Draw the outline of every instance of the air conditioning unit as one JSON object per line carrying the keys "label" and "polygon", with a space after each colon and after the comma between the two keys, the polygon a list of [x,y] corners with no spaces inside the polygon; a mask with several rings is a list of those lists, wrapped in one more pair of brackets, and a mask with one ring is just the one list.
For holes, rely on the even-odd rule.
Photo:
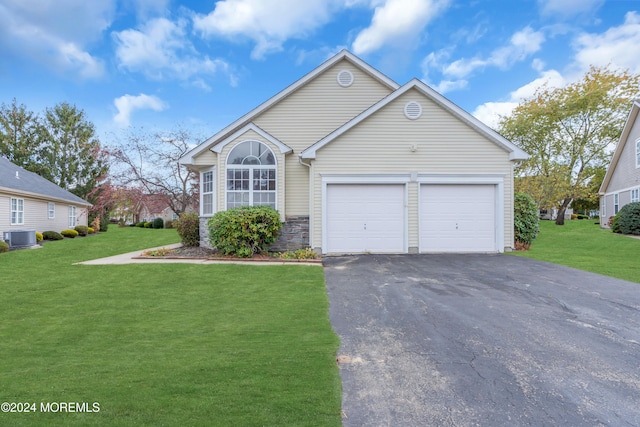
{"label": "air conditioning unit", "polygon": [[36,245],[36,239],[35,230],[12,230],[10,231],[5,231],[3,234],[3,240],[7,242],[11,248],[15,248],[28,247]]}

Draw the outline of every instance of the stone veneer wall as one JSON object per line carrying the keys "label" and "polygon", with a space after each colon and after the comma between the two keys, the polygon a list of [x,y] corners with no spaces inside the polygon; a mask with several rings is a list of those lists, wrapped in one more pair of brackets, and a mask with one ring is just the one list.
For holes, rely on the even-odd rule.
{"label": "stone veneer wall", "polygon": [[[292,216],[286,218],[280,235],[277,241],[269,247],[270,250],[277,251],[285,251],[309,248],[309,216]],[[209,219],[200,217],[200,246],[204,247],[211,248],[210,242],[208,236],[207,223]]]}

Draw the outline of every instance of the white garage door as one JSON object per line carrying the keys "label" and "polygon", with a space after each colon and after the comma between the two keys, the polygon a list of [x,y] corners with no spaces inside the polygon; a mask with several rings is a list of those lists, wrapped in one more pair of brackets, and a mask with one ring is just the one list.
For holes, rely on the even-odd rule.
{"label": "white garage door", "polygon": [[354,253],[375,252],[382,253],[405,252],[404,236],[405,232],[405,194],[404,185],[352,184],[331,184],[327,186],[326,225],[326,252],[333,253]]}
{"label": "white garage door", "polygon": [[420,252],[496,252],[496,185],[422,185],[420,192]]}

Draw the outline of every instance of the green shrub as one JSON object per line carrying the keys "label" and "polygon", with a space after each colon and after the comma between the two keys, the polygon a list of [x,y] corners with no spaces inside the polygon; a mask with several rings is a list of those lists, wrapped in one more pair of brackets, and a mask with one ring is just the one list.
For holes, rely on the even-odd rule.
{"label": "green shrub", "polygon": [[74,238],[78,236],[80,234],[75,230],[69,229],[64,229],[66,230],[62,230],[60,233],[62,236],[70,238]]}
{"label": "green shrub", "polygon": [[43,234],[43,239],[46,240],[62,240],[64,237],[59,233],[58,232],[49,230],[50,231],[45,231],[41,234]]}
{"label": "green shrub", "polygon": [[229,254],[241,257],[250,257],[257,253],[265,252],[269,244],[275,242],[282,227],[278,211],[266,206],[258,206],[256,207],[240,207],[216,213],[208,222],[209,237],[212,245],[223,254]]}
{"label": "green shrub", "polygon": [[280,253],[279,257],[283,259],[295,259],[299,260],[312,259],[316,259],[320,256],[310,248],[300,249],[293,251],[289,251]]}
{"label": "green shrub", "polygon": [[525,193],[515,193],[514,198],[514,230],[516,249],[522,249],[527,250],[536,237],[539,231],[539,220],[538,211],[535,202],[531,196]]}
{"label": "green shrub", "polygon": [[143,228],[145,224],[145,222],[139,222],[134,226],[138,227]]}
{"label": "green shrub", "polygon": [[153,224],[152,222],[144,222],[144,228],[152,228]]}
{"label": "green shrub", "polygon": [[83,225],[79,225],[74,228],[74,229],[78,234],[80,236],[86,236],[88,233],[89,235],[89,227]]}
{"label": "green shrub", "polygon": [[36,232],[36,242],[41,242],[43,239],[43,234],[39,232]]}
{"label": "green shrub", "polygon": [[179,219],[174,222],[174,224],[181,239],[182,244],[187,247],[195,247],[199,246],[200,238],[200,234],[199,230],[200,224],[199,216],[195,213],[187,213],[185,212],[180,215]]}
{"label": "green shrub", "polygon": [[155,218],[152,223],[152,228],[156,229],[160,229],[164,228],[164,220],[161,218]]}
{"label": "green shrub", "polygon": [[[110,216],[108,212],[106,212],[100,217],[98,230],[101,232],[107,232],[110,221]],[[95,226],[94,229],[96,228]]]}
{"label": "green shrub", "polygon": [[95,232],[94,228],[90,227],[88,227],[87,232],[88,230],[88,234],[94,234]]}
{"label": "green shrub", "polygon": [[174,228],[174,224],[172,220],[166,220],[164,224],[164,228],[170,229]]}
{"label": "green shrub", "polygon": [[635,235],[640,235],[640,202],[633,202],[622,207],[618,212],[613,220],[612,227],[612,231],[617,233]]}
{"label": "green shrub", "polygon": [[0,240],[0,253],[7,252],[9,251],[9,244],[2,240]]}

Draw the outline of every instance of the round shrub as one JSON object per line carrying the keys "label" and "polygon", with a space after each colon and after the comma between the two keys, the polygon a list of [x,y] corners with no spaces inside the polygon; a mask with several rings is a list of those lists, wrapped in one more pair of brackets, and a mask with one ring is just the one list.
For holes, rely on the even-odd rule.
{"label": "round shrub", "polygon": [[152,224],[153,226],[152,222],[144,222],[144,228],[152,228]]}
{"label": "round shrub", "polygon": [[9,244],[2,240],[0,240],[0,253],[7,252],[9,251]]}
{"label": "round shrub", "polygon": [[612,227],[612,231],[617,233],[635,235],[640,235],[640,202],[633,202],[622,207],[618,212],[613,220]]}
{"label": "round shrub", "polygon": [[51,231],[46,231],[42,233],[43,235],[43,239],[46,240],[62,240],[64,237],[59,233],[55,231],[53,231],[49,230]]}
{"label": "round shrub", "polygon": [[79,236],[86,236],[88,233],[89,235],[89,229],[87,226],[81,225],[79,225],[75,227],[74,230],[77,231]]}
{"label": "round shrub", "polygon": [[528,250],[530,246],[536,237],[539,231],[539,219],[537,207],[532,197],[525,193],[515,193],[514,198],[514,232],[516,249]]}
{"label": "round shrub", "polygon": [[36,232],[36,242],[41,242],[43,239],[43,234],[39,232]]}
{"label": "round shrub", "polygon": [[134,225],[137,227],[143,228],[145,224],[145,222],[138,222],[138,223]]}
{"label": "round shrub", "polygon": [[77,237],[79,233],[75,230],[69,229],[65,229],[60,232],[61,235],[65,237],[72,238],[73,238]]}
{"label": "round shrub", "polygon": [[265,252],[269,244],[274,243],[280,232],[282,225],[278,212],[268,206],[259,206],[255,207],[241,207],[218,212],[209,220],[208,225],[209,236],[212,246],[222,253],[243,257],[250,257],[257,253]]}
{"label": "round shrub", "polygon": [[88,227],[88,234],[93,234],[95,233],[95,229],[91,227]]}
{"label": "round shrub", "polygon": [[161,218],[155,218],[152,223],[152,228],[156,229],[160,229],[164,228],[164,220]]}
{"label": "round shrub", "polygon": [[179,235],[180,235],[182,244],[187,247],[195,247],[199,246],[200,238],[200,234],[199,229],[200,225],[199,216],[195,213],[182,213],[178,220],[174,221],[174,225],[176,228]]}

